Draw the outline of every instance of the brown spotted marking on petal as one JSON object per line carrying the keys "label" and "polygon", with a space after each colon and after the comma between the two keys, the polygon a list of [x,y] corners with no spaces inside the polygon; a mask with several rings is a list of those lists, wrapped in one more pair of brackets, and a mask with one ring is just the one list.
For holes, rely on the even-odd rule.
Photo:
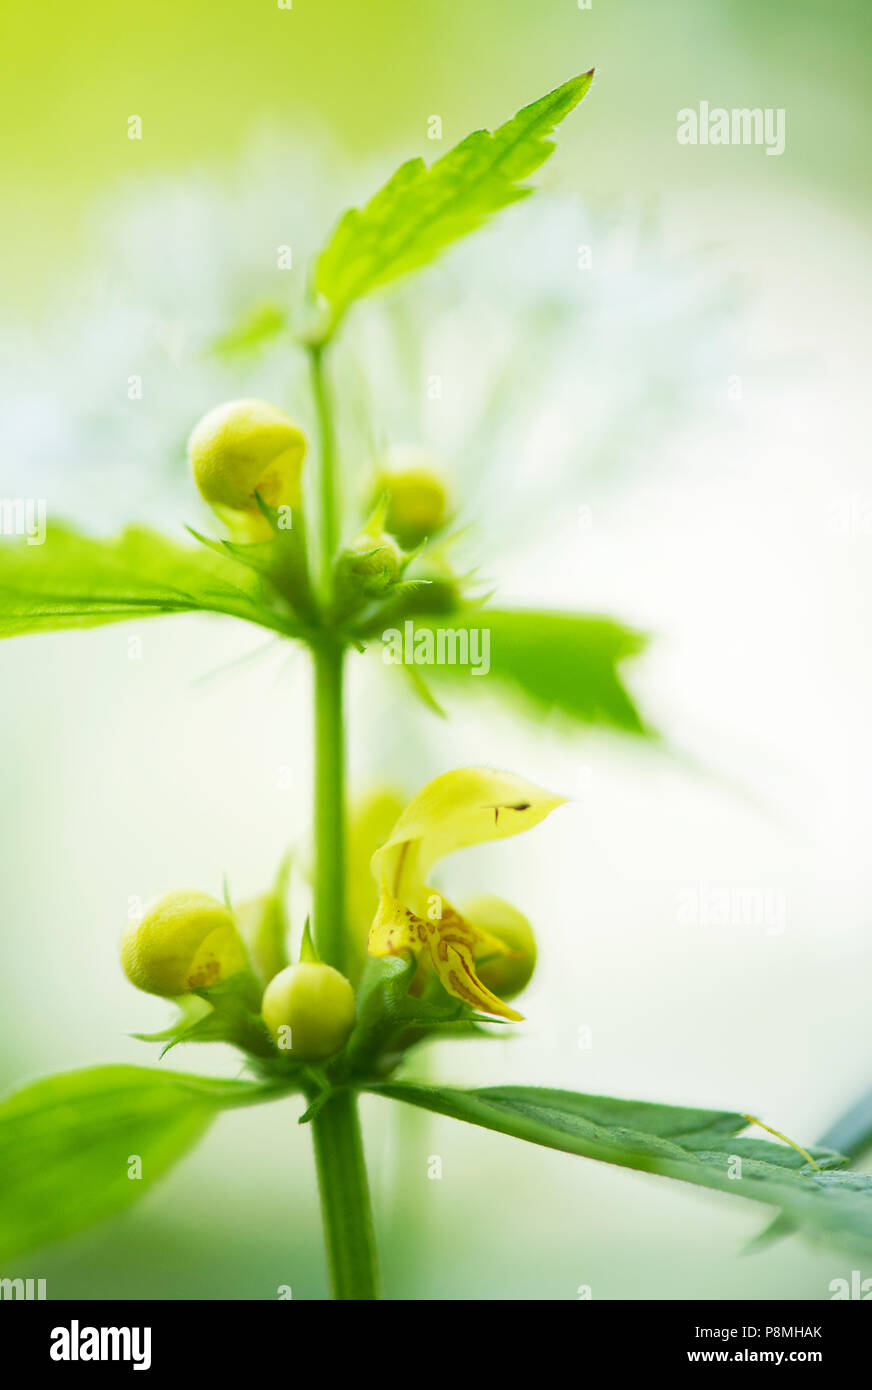
{"label": "brown spotted marking on petal", "polygon": [[203,963],[188,975],[186,982],[190,989],[204,988],[215,983],[220,975],[220,962],[214,958]]}
{"label": "brown spotted marking on petal", "polygon": [[516,803],[511,803],[495,804],[492,808],[494,812],[494,824],[498,827],[499,812],[502,810],[512,810],[520,813],[529,810],[531,806],[531,802],[520,802]]}
{"label": "brown spotted marking on petal", "polygon": [[451,987],[451,992],[456,996],[473,1006],[480,1006],[478,996],[461,981],[455,971],[449,971],[448,977]]}

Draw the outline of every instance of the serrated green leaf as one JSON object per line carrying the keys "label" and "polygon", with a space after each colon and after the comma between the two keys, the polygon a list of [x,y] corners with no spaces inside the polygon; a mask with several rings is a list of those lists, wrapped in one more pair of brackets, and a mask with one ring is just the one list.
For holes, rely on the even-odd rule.
{"label": "serrated green leaf", "polygon": [[[0,1104],[0,1260],[80,1230],[132,1204],[201,1138],[216,1115],[223,1110],[267,1100],[285,1093],[284,1087],[260,1082],[221,1081],[130,1066],[103,1066],[44,1079],[13,1093]],[[132,1156],[141,1158],[141,1179],[128,1176]]]}
{"label": "serrated green leaf", "polygon": [[117,540],[89,538],[62,524],[49,524],[45,545],[35,547],[0,541],[0,637],[95,626],[154,615],[194,611],[214,612],[235,616],[293,636],[296,626],[266,603],[259,578],[230,557],[176,544],[160,534],[138,527],[127,528]]}
{"label": "serrated green leaf", "polygon": [[[717,1137],[733,1136],[748,1125],[743,1115],[733,1112],[666,1106],[545,1088],[508,1086],[475,1090],[388,1082],[375,1088],[379,1093],[542,1144],[593,1157],[610,1152],[684,1159],[697,1136],[709,1145]],[[785,1150],[794,1160],[797,1156],[793,1150]]]}
{"label": "serrated green leaf", "polygon": [[829,1149],[809,1149],[823,1171],[813,1171],[793,1148],[773,1142],[740,1137],[738,1132],[749,1123],[744,1115],[733,1112],[696,1110],[525,1086],[472,1090],[385,1081],[366,1090],[537,1144],[605,1162],[668,1177],[782,1207],[815,1234],[837,1245],[872,1254],[872,1176],[834,1171],[847,1160]]}
{"label": "serrated green leaf", "polygon": [[[402,627],[405,670],[425,672],[428,679],[472,695],[493,689],[520,697],[521,705],[537,716],[555,711],[579,723],[599,725],[638,736],[653,737],[624,683],[621,665],[644,650],[647,639],[642,634],[608,618],[558,612],[518,611],[477,608],[447,617],[409,619]],[[414,655],[416,634],[432,632],[434,661],[419,666],[407,664]],[[444,660],[439,660],[439,640],[443,643]]]}
{"label": "serrated green leaf", "polygon": [[316,288],[331,305],[331,332],[352,302],[409,272],[430,263],[450,244],[481,226],[490,215],[526,196],[532,190],[521,182],[547,159],[555,145],[546,138],[586,95],[593,77],[592,71],[576,77],[519,111],[516,116],[492,133],[482,129],[473,133],[428,168],[420,158],[406,161],[362,210],[352,209],[345,213],[316,265]]}

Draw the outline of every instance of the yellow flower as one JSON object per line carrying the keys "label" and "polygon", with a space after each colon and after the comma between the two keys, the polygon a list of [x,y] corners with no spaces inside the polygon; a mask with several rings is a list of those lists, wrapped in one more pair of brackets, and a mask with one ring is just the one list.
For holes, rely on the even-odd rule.
{"label": "yellow flower", "polygon": [[534,826],[565,800],[511,774],[472,767],[445,773],[428,783],[406,807],[385,844],[373,855],[371,866],[380,890],[380,904],[370,931],[368,949],[373,956],[427,953],[446,992],[481,1010],[515,1022],[522,1018],[487,988],[475,971],[476,955],[513,955],[512,947],[499,937],[468,921],[427,883],[434,863],[458,849],[511,836]]}
{"label": "yellow flower", "polygon": [[195,480],[201,494],[226,521],[246,523],[253,539],[270,538],[270,529],[258,506],[256,492],[271,508],[298,507],[301,501],[300,480],[306,445],[304,436],[286,413],[278,407],[262,400],[243,399],[225,403],[208,412],[193,429],[188,445],[188,454]]}
{"label": "yellow flower", "polygon": [[148,906],[140,919],[129,924],[123,935],[121,953],[123,969],[132,983],[141,990],[169,998],[215,984],[247,968],[246,952],[233,917],[224,904],[206,893],[178,889],[163,895]]}

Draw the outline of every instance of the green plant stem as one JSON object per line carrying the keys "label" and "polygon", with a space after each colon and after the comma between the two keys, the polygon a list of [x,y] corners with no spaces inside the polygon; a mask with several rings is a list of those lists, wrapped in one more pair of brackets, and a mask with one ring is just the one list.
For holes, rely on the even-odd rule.
{"label": "green plant stem", "polygon": [[319,570],[322,601],[326,604],[329,600],[332,584],[332,573],[339,532],[339,517],[337,503],[337,478],[335,432],[325,368],[325,345],[318,342],[308,348],[320,443],[319,545]]}
{"label": "green plant stem", "polygon": [[334,1298],[340,1300],[374,1300],[379,1297],[374,1232],[366,1168],[356,1097],[352,1092],[340,1091],[333,1095],[311,1121],[326,1244]]}
{"label": "green plant stem", "polygon": [[314,828],[315,840],[314,914],[314,940],[320,959],[344,973],[347,967],[347,947],[345,927],[345,833],[343,686],[344,651],[342,643],[326,632],[320,635],[314,648],[315,684],[314,704],[315,742]]}
{"label": "green plant stem", "polygon": [[[314,941],[322,961],[343,972],[347,969],[345,849],[344,722],[343,705],[344,642],[333,632],[323,626],[312,644],[314,664],[314,717],[315,731],[314,823],[315,831]],[[371,1300],[378,1297],[376,1251],[368,1179],[355,1094],[341,1090],[332,1095],[311,1121],[326,1244],[334,1298],[344,1300]],[[321,347],[312,347],[310,357],[320,436],[320,540],[322,601],[326,611],[331,595],[333,561],[337,545],[336,462],[331,409]]]}

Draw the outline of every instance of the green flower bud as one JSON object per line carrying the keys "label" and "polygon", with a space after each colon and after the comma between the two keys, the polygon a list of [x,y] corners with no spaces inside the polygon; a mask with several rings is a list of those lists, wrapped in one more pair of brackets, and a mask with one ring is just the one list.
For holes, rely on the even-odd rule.
{"label": "green flower bud", "polygon": [[471,925],[498,939],[510,948],[511,953],[476,956],[476,970],[481,982],[501,999],[513,998],[525,989],[533,974],[537,956],[535,938],[529,921],[510,904],[493,895],[480,895],[463,903],[459,909],[463,918]]}
{"label": "green flower bud", "polygon": [[383,472],[377,479],[376,495],[389,494],[389,499],[384,528],[397,538],[405,549],[413,550],[425,539],[432,536],[444,525],[448,511],[446,488],[438,476],[425,467],[412,467],[400,470]]}
{"label": "green flower bud", "polygon": [[246,952],[232,916],[224,904],[209,895],[194,891],[178,890],[166,894],[152,902],[139,920],[128,925],[122,937],[121,954],[122,966],[130,981],[138,988],[150,993],[171,997],[216,984],[247,967]]}
{"label": "green flower bud", "polygon": [[193,429],[188,445],[188,455],[197,486],[201,494],[226,521],[246,522],[254,538],[268,538],[271,532],[258,506],[256,492],[271,508],[298,507],[301,501],[300,480],[306,445],[304,436],[286,413],[270,403],[255,399],[244,399],[225,403],[208,412]]}
{"label": "green flower bud", "polygon": [[325,963],[304,962],[285,968],[271,980],[263,996],[262,1016],[280,1051],[299,1060],[314,1061],[326,1058],[343,1046],[353,1030],[356,1013],[355,998],[350,982],[339,972]]}
{"label": "green flower bud", "polygon": [[393,537],[384,533],[374,535],[364,533],[354,541],[346,554],[347,573],[359,581],[365,592],[379,593],[397,581],[401,574],[405,558]]}

